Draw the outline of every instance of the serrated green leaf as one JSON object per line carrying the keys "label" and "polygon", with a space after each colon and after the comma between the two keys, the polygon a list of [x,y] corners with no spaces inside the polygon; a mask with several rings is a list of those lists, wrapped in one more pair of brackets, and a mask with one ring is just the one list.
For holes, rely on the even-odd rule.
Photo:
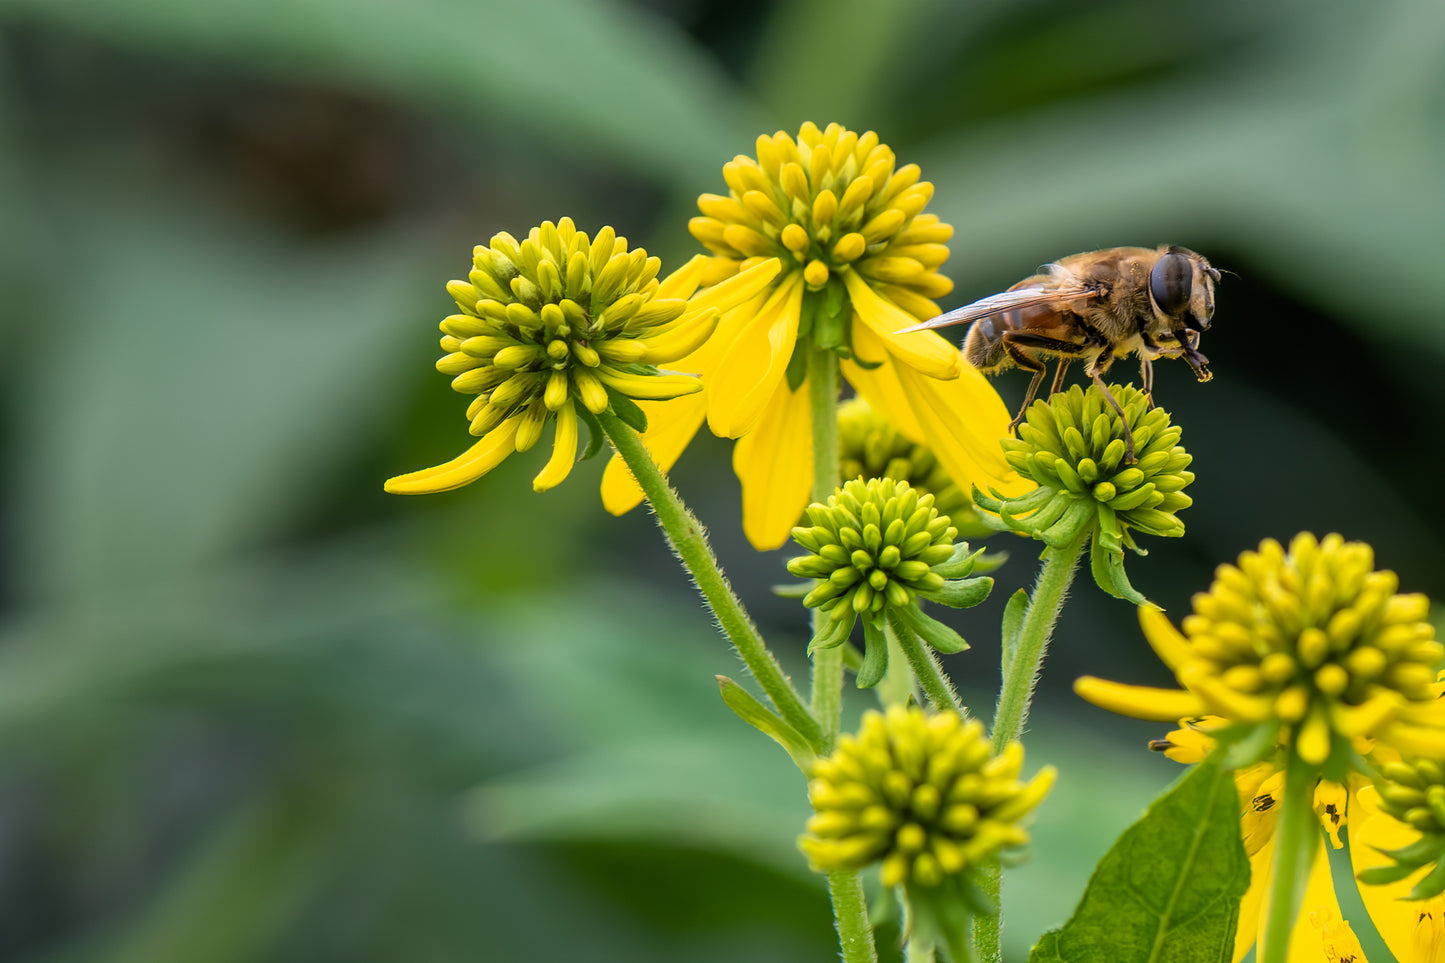
{"label": "serrated green leaf", "polygon": [[778,742],[787,752],[800,769],[806,773],[816,757],[804,737],[784,719],[768,709],[748,691],[726,676],[717,675],[716,680],[724,703],[744,722]]}
{"label": "serrated green leaf", "polygon": [[1099,863],[1073,916],[1062,928],[1045,933],[1030,955],[1029,963],[1214,963],[1231,959],[1241,897],[1249,885],[1250,869],[1241,841],[1238,799],[1232,774],[1212,758],[1197,765],[1151,806],[1143,818],[1127,829]]}

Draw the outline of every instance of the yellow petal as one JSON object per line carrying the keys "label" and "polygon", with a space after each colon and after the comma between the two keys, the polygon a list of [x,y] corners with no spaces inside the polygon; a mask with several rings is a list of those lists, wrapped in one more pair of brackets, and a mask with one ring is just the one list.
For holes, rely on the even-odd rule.
{"label": "yellow petal", "polygon": [[507,419],[479,440],[460,456],[443,464],[389,479],[384,486],[387,492],[397,494],[425,494],[449,491],[473,482],[494,468],[515,451],[515,437],[523,416],[519,413]]}
{"label": "yellow petal", "polygon": [[742,484],[744,532],[753,546],[760,550],[771,550],[783,545],[807,504],[813,479],[810,400],[806,381],[796,392],[790,391],[785,379],[779,385],[756,428],[738,441],[733,456],[734,469]]}
{"label": "yellow petal", "polygon": [[701,282],[709,258],[704,255],[695,255],[685,264],[660,282],[655,298],[660,299],[687,299],[694,293]]}
{"label": "yellow petal", "polygon": [[[648,419],[648,430],[640,437],[655,462],[664,472],[670,470],[702,424],[706,407],[706,396],[704,392],[665,402],[643,401],[638,403]],[[643,492],[621,457],[614,453],[604,472],[601,489],[604,506],[611,514],[622,515],[643,501]]]}
{"label": "yellow petal", "polygon": [[1138,607],[1138,617],[1146,639],[1164,664],[1173,671],[1176,671],[1192,658],[1192,652],[1187,639],[1177,630],[1161,608],[1153,603],[1146,603]]}
{"label": "yellow petal", "polygon": [[914,326],[921,320],[908,314],[878,294],[858,272],[844,271],[845,284],[857,318],[884,342],[888,352],[905,365],[933,379],[955,379],[965,367],[959,352],[951,343],[931,332],[918,332],[906,335],[896,335],[897,331]]}
{"label": "yellow petal", "polygon": [[940,381],[926,377],[906,367],[898,366],[899,379],[922,426],[926,445],[931,449],[956,483],[966,489],[972,483],[984,489],[993,487],[1006,496],[1022,494],[1034,487],[1006,463],[999,441],[1007,434],[1008,414],[995,390],[976,369],[966,365],[962,375],[951,381]]}
{"label": "yellow petal", "polygon": [[899,380],[895,366],[887,363],[889,359],[879,338],[860,325],[853,331],[853,350],[858,358],[870,363],[885,362],[878,367],[866,368],[849,359],[842,362],[842,373],[855,390],[898,431],[916,444],[925,444],[923,431]]}
{"label": "yellow petal", "polygon": [[[1423,901],[1407,901],[1403,898],[1429,870],[1428,864],[1404,879],[1380,885],[1359,884],[1360,896],[1378,932],[1399,963],[1435,963],[1445,959],[1445,897],[1439,896]],[[1372,868],[1393,864],[1379,849],[1395,849],[1415,841],[1420,836],[1409,827],[1379,810],[1374,787],[1364,787],[1356,796],[1347,824],[1352,867],[1356,874]]]}
{"label": "yellow petal", "polygon": [[795,344],[800,319],[804,286],[796,276],[778,286],[758,313],[743,322],[731,335],[730,342],[708,382],[708,420],[710,429],[719,436],[737,438],[753,430],[782,381]]}
{"label": "yellow petal", "polygon": [[534,491],[543,492],[553,488],[568,476],[576,459],[579,431],[575,403],[570,399],[557,411],[555,440],[552,454],[545,466],[533,480]]}
{"label": "yellow petal", "polygon": [[644,342],[644,350],[639,360],[648,364],[669,364],[687,356],[702,346],[716,331],[720,316],[716,310],[709,310],[685,325],[680,325],[655,334]]}
{"label": "yellow petal", "polygon": [[1204,714],[1204,703],[1191,692],[1123,684],[1084,675],[1075,681],[1074,690],[1082,698],[1103,709],[1136,718],[1165,722]]}
{"label": "yellow petal", "polygon": [[1422,756],[1438,759],[1445,758],[1445,731],[1397,722],[1380,734],[1380,741],[1387,743],[1405,755]]}
{"label": "yellow petal", "polygon": [[1232,963],[1239,963],[1255,944],[1262,923],[1264,902],[1268,889],[1270,863],[1273,853],[1273,844],[1271,840],[1249,858],[1251,873],[1250,884],[1241,901]]}
{"label": "yellow petal", "polygon": [[686,319],[699,316],[707,311],[715,308],[721,312],[726,313],[762,292],[780,273],[782,265],[778,259],[770,258],[717,284],[713,285],[691,299],[687,310],[682,317]]}

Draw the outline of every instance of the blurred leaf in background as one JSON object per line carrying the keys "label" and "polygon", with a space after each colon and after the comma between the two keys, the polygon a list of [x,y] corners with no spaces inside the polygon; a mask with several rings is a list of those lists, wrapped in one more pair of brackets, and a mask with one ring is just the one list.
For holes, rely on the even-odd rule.
{"label": "blurred leaf in background", "polygon": [[[690,253],[685,217],[757,134],[811,120],[874,129],[938,186],[934,204],[955,227],[952,305],[999,290],[1059,255],[1120,244],[1184,243],[1229,270],[1205,346],[1218,377],[1206,387],[1161,364],[1158,389],[1197,460],[1189,538],[1152,552],[1137,587],[1176,608],[1239,548],[1306,528],[1368,538],[1407,588],[1441,594],[1444,518],[1433,471],[1445,322],[1433,291],[1445,250],[1445,8],[1438,4],[1223,0],[1204,9],[1112,0],[1081,6],[1046,0],[840,2],[339,0],[0,0],[0,875],[0,958],[19,961],[804,960],[835,953],[825,893],[791,845],[807,811],[802,783],[783,754],[730,717],[711,677],[739,674],[643,512],[609,519],[585,480],[541,497],[525,491],[536,464],[507,465],[471,489],[422,501],[384,498],[381,479],[455,450],[461,410],[432,363],[446,280],[463,272],[471,244],[568,213],[586,228],[610,222],[669,263]],[[1124,607],[1081,589],[1062,623],[1029,740],[1031,760],[1061,763],[1060,783],[1034,826],[1033,861],[1009,879],[1011,956],[1067,917],[1102,850],[1176,772],[1141,750],[1148,733],[1077,705],[1066,684],[1103,664],[1140,683],[1156,672]],[[725,446],[700,444],[674,475],[772,639],[792,639],[790,670],[806,672],[798,611],[765,593],[783,569],[742,542]],[[975,647],[949,664],[974,706],[991,703],[1001,593],[956,621]],[[1003,589],[1029,578],[1018,560],[998,574]]]}

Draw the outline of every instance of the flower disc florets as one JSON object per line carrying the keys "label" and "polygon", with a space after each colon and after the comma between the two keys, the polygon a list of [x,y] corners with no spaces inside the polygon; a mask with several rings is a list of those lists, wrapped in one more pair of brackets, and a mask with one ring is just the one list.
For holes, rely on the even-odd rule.
{"label": "flower disc florets", "polygon": [[1182,621],[1182,635],[1158,609],[1142,605],[1139,615],[1149,642],[1187,690],[1178,694],[1081,678],[1075,689],[1097,704],[1133,715],[1164,719],[1212,713],[1239,729],[1252,729],[1262,749],[1282,744],[1308,764],[1322,767],[1333,758],[1336,780],[1346,767],[1353,742],[1370,739],[1407,757],[1445,758],[1445,706],[1436,696],[1436,672],[1444,651],[1427,619],[1428,599],[1420,594],[1396,594],[1399,579],[1390,571],[1373,571],[1373,549],[1332,534],[1319,541],[1306,532],[1293,538],[1287,551],[1273,539],[1240,556],[1237,565],[1221,565],[1209,590],[1193,597],[1194,612]]}
{"label": "flower disc florets", "polygon": [[996,861],[1002,851],[1026,845],[1029,835],[1019,823],[1046,796],[1056,772],[1048,766],[1027,783],[1019,779],[1024,752],[1017,741],[995,757],[980,721],[964,722],[954,713],[929,714],[918,708],[893,707],[885,714],[866,712],[858,735],[843,735],[833,755],[816,761],[810,773],[809,794],[815,813],[798,843],[816,870],[858,870],[881,860],[883,885],[933,888],[978,866]]}
{"label": "flower disc florets", "polygon": [[810,645],[810,650],[843,644],[860,615],[864,624],[865,653],[856,684],[863,689],[875,685],[886,671],[888,646],[883,633],[884,618],[894,618],[897,631],[911,633],[941,652],[955,653],[968,647],[955,631],[921,612],[916,600],[921,597],[953,607],[977,606],[991,591],[992,578],[969,578],[979,553],[970,553],[966,543],[955,544],[956,528],[933,507],[934,495],[921,495],[906,482],[886,478],[846,482],[825,504],[814,503],[806,511],[808,524],[793,528],[792,538],[811,553],[788,561],[788,571],[794,575],[818,580],[803,602],[827,613]]}
{"label": "flower disc florets", "polygon": [[1136,463],[1126,463],[1125,423],[1095,385],[1083,390],[1077,385],[1030,406],[1015,438],[1002,439],[1008,464],[1038,487],[1014,499],[973,493],[979,507],[998,516],[998,526],[1029,534],[1056,548],[1067,545],[1093,530],[1093,573],[1101,588],[1113,595],[1137,602],[1145,601],[1124,578],[1122,560],[1125,546],[1141,554],[1132,532],[1171,537],[1184,534],[1184,525],[1175,514],[1193,502],[1182,490],[1195,479],[1187,469],[1193,459],[1178,443],[1182,433],[1162,408],[1150,408],[1147,395],[1131,386],[1110,386],[1127,416],[1137,457]]}
{"label": "flower disc florets", "polygon": [[841,478],[890,478],[906,482],[921,495],[933,494],[937,511],[949,516],[951,523],[963,534],[973,537],[985,537],[995,530],[979,522],[969,497],[950,477],[932,451],[926,446],[912,442],[898,431],[891,422],[859,396],[840,403],[837,411]]}
{"label": "flower disc florets", "polygon": [[[921,213],[933,195],[933,184],[920,180],[920,167],[912,164],[895,169],[896,156],[871,130],[860,135],[831,123],[825,131],[808,121],[795,139],[783,131],[758,137],[756,159],[741,154],[723,167],[729,195],[704,194],[698,199],[702,216],[690,220],[691,234],[718,256],[739,262],[758,257],[776,257],[802,273],[810,289],[821,290],[834,275],[856,271],[871,282],[931,300],[951,292],[952,282],[937,272],[949,255],[945,243],[953,232],[935,216]],[[895,296],[893,300],[907,311],[909,305]]]}
{"label": "flower disc florets", "polygon": [[386,489],[400,493],[438,492],[472,482],[513,452],[531,449],[553,419],[558,423],[553,457],[533,484],[538,491],[550,488],[566,477],[576,456],[579,422],[609,411],[642,431],[646,421],[633,401],[668,399],[702,390],[700,381],[690,375],[661,373],[655,365],[676,360],[696,349],[715,329],[720,309],[754,293],[776,274],[777,262],[767,262],[690,302],[702,275],[701,258],[661,283],[657,278],[660,262],[605,227],[592,239],[566,218],[534,228],[523,242],[504,232],[473,249],[473,267],[466,281],[454,280],[446,286],[461,312],[441,321],[443,357],[435,365],[460,393],[477,396],[466,411],[471,434],[484,440],[451,463],[392,479]]}
{"label": "flower disc florets", "polygon": [[787,564],[792,574],[821,580],[804,600],[809,607],[821,607],[837,620],[849,613],[861,614],[881,611],[885,605],[904,606],[911,604],[917,593],[938,591],[944,587],[944,577],[934,572],[932,567],[953,558],[956,530],[934,506],[934,495],[921,495],[906,482],[890,479],[857,479],[845,483],[824,505],[814,504],[805,511],[811,525],[794,528],[792,537],[812,554],[795,558]]}

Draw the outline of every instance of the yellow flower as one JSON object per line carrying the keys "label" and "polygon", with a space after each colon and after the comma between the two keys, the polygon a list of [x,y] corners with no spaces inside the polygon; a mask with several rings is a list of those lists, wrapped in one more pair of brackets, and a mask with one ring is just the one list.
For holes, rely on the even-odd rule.
{"label": "yellow flower", "polygon": [[752,296],[778,274],[779,262],[765,259],[695,298],[707,261],[700,256],[663,281],[656,280],[661,262],[604,227],[592,240],[564,217],[557,223],[545,222],[520,243],[508,233],[497,233],[487,246],[476,246],[468,281],[452,280],[446,287],[462,312],[442,320],[440,372],[453,376],[453,389],[476,397],[466,411],[472,435],[481,437],[467,452],[445,464],[389,479],[385,490],[400,494],[434,493],[461,487],[483,476],[515,451],[526,451],[538,442],[547,424],[556,422],[553,454],[533,483],[539,493],[560,483],[569,473],[577,455],[580,423],[606,411],[639,421],[633,399],[659,401],[701,391],[701,382],[689,375],[663,373],[655,366],[675,362],[694,351],[713,332],[721,312]]}
{"label": "yellow flower", "polygon": [[799,844],[816,870],[857,870],[881,861],[883,885],[934,888],[997,859],[1001,851],[1026,845],[1029,835],[1018,823],[1045,797],[1057,773],[1048,766],[1027,783],[1018,779],[1023,761],[1023,746],[1016,742],[994,757],[980,721],[965,722],[955,713],[930,714],[916,707],[893,707],[885,714],[867,711],[857,736],[843,735],[834,754],[815,762],[810,774],[809,795],[815,811]]}
{"label": "yellow flower", "polygon": [[[914,164],[896,168],[894,154],[872,131],[860,135],[833,124],[823,131],[808,122],[795,139],[784,132],[758,138],[756,158],[739,156],[723,167],[729,195],[702,194],[690,231],[712,252],[708,281],[723,279],[766,258],[778,257],[784,266],[773,284],[723,316],[715,335],[678,365],[703,377],[705,391],[664,407],[642,402],[650,423],[643,440],[659,466],[670,469],[705,419],[713,433],[738,440],[732,464],[743,485],[743,529],[754,546],[765,550],[782,545],[808,502],[813,480],[808,359],[814,348],[837,352],[845,378],[907,438],[929,446],[955,482],[1019,489],[997,443],[1007,432],[1008,412],[987,379],[964,363],[957,348],[936,335],[895,333],[940,313],[933,299],[948,293],[952,284],[937,271],[947,257],[951,228],[923,211],[934,190]],[[642,494],[624,466],[615,458],[603,476],[603,502],[619,515],[638,504]]]}
{"label": "yellow flower", "polygon": [[1305,764],[1322,767],[1333,758],[1338,769],[1347,768],[1352,741],[1366,738],[1408,756],[1445,757],[1445,705],[1435,698],[1434,679],[1444,651],[1427,620],[1428,600],[1421,594],[1396,594],[1399,579],[1390,571],[1373,571],[1373,551],[1364,543],[1348,543],[1335,534],[1318,541],[1306,532],[1293,539],[1287,552],[1277,541],[1265,540],[1255,552],[1243,552],[1236,565],[1220,565],[1210,591],[1194,596],[1192,613],[1177,630],[1157,607],[1140,605],[1139,615],[1147,640],[1183,686],[1182,690],[1151,689],[1084,677],[1075,682],[1078,694],[1099,706],[1128,715],[1161,721],[1210,713],[1224,718],[1240,739],[1255,739],[1262,751],[1278,742],[1291,748]]}

